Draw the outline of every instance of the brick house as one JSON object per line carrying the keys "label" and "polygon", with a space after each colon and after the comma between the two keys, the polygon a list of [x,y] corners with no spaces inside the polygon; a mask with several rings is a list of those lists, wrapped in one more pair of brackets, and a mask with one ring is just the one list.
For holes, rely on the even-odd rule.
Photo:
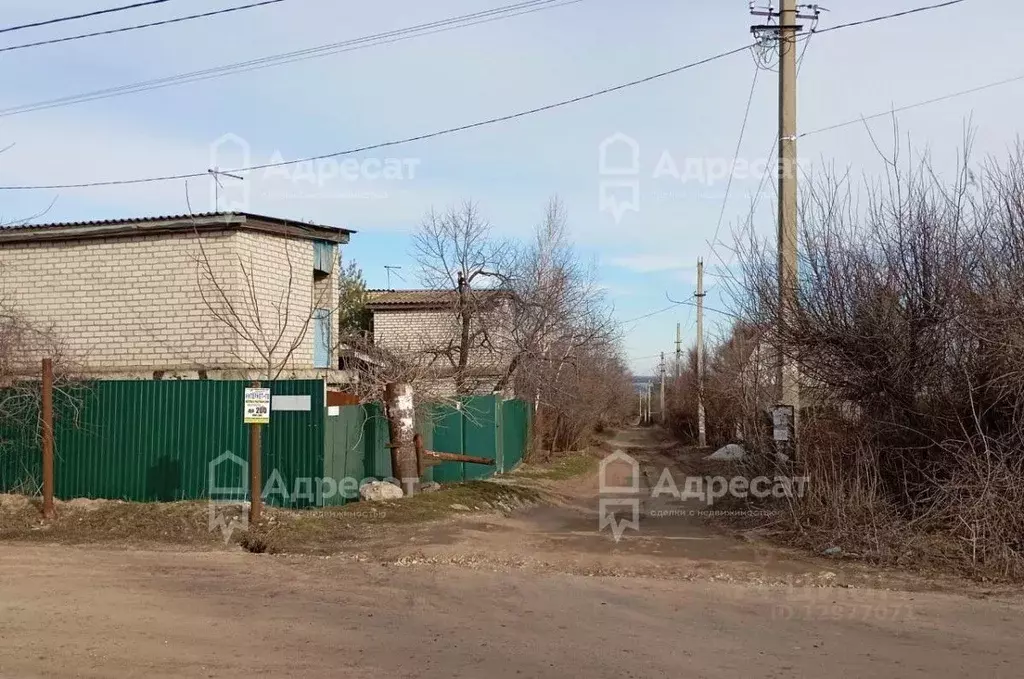
{"label": "brick house", "polygon": [[[372,337],[375,345],[388,349],[429,369],[429,373],[440,380],[451,381],[461,341],[458,313],[458,294],[451,290],[369,290],[367,307],[372,315]],[[506,313],[503,294],[497,291],[474,290],[474,320],[471,326],[469,360],[466,376],[473,392],[489,393],[504,373],[509,363],[509,353],[504,347]]]}
{"label": "brick house", "polygon": [[[327,377],[330,382],[340,378],[331,328],[332,310],[337,307],[339,245],[349,242],[350,230],[240,212],[223,212],[134,219],[13,226],[0,229],[0,301],[34,328],[48,328],[83,376],[116,379],[149,378],[263,378],[271,371],[279,378]],[[27,364],[37,366],[38,356],[25,356]]]}

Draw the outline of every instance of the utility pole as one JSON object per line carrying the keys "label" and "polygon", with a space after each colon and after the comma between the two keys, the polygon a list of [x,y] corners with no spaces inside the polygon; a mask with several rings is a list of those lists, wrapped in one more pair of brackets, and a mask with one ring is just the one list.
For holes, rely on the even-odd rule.
{"label": "utility pole", "polygon": [[667,420],[666,413],[665,401],[666,397],[666,374],[665,353],[661,351],[660,378],[661,378],[660,387],[660,398],[659,407],[661,424],[665,425]]}
{"label": "utility pole", "polygon": [[642,385],[640,394],[641,410],[641,425],[646,425],[648,420],[650,383],[646,382]]}
{"label": "utility pole", "polygon": [[648,382],[646,386],[647,388],[647,420],[648,424],[653,423],[652,408],[652,404],[653,386],[651,382]]}
{"label": "utility pole", "polygon": [[[791,321],[795,306],[797,267],[797,179],[796,174],[797,152],[797,4],[796,0],[783,0],[780,21],[779,48],[780,53],[779,80],[779,175],[778,264],[779,328],[783,328]],[[793,407],[793,423],[794,439],[796,432],[796,413],[799,408],[799,366],[793,357],[782,351],[781,342],[777,358],[778,366],[779,404]]]}
{"label": "utility pole", "polygon": [[682,367],[682,345],[681,324],[677,322],[676,331],[676,343],[675,357],[676,361],[675,370],[675,376],[678,380],[681,374]]}
{"label": "utility pole", "polygon": [[697,292],[695,296],[697,300],[697,331],[696,348],[697,372],[698,430],[698,447],[706,447],[706,430],[704,396],[704,354],[703,307],[705,294],[703,286],[703,260],[698,258],[697,269]]}
{"label": "utility pole", "polygon": [[647,385],[645,384],[641,386],[640,397],[640,419],[641,425],[646,425],[646,403]]}
{"label": "utility pole", "polygon": [[[815,5],[798,5],[796,0],[781,0],[781,9],[776,11],[770,6],[765,10],[750,9],[753,15],[768,17],[769,23],[750,28],[760,40],[774,39],[777,43],[779,56],[778,227],[778,306],[777,331],[780,336],[777,345],[777,371],[778,405],[790,410],[792,435],[791,450],[795,453],[799,404],[799,364],[795,356],[788,355],[781,343],[782,330],[791,322],[796,309],[798,263],[797,256],[797,35],[804,27],[796,23],[801,19],[819,19],[820,8]],[[798,8],[808,8],[813,14],[801,14]]]}

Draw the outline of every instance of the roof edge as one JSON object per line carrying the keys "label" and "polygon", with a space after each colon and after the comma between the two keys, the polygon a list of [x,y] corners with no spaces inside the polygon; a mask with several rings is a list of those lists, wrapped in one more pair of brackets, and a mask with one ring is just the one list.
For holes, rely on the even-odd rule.
{"label": "roof edge", "polygon": [[87,222],[77,222],[34,225],[0,229],[0,243],[63,241],[118,237],[174,234],[187,233],[191,231],[234,230],[246,230],[308,240],[323,240],[341,244],[349,243],[351,230],[339,227],[329,227],[280,218],[241,212],[223,212],[148,218]]}

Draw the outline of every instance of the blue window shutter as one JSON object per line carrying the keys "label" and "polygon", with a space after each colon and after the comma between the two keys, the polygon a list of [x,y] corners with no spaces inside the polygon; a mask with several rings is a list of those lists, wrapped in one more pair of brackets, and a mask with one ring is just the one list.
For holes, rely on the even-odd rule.
{"label": "blue window shutter", "polygon": [[314,241],[314,271],[321,273],[329,274],[333,272],[336,255],[336,244],[325,241]]}
{"label": "blue window shutter", "polygon": [[313,333],[313,358],[314,368],[331,368],[331,312],[327,309],[315,309],[313,317],[314,322]]}

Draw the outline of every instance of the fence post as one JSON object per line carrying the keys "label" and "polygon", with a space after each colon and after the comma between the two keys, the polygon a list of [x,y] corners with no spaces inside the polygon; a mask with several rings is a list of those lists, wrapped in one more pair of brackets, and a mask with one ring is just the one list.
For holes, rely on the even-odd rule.
{"label": "fence post", "polygon": [[42,363],[41,410],[42,460],[42,476],[43,512],[44,518],[49,519],[54,516],[54,440],[53,417],[53,367],[51,358],[43,358]]}
{"label": "fence post", "polygon": [[[262,508],[261,467],[261,424],[249,424],[249,456],[250,478],[250,496],[249,525],[253,526],[260,521]],[[257,388],[261,386],[259,381],[253,381],[250,387]]]}

